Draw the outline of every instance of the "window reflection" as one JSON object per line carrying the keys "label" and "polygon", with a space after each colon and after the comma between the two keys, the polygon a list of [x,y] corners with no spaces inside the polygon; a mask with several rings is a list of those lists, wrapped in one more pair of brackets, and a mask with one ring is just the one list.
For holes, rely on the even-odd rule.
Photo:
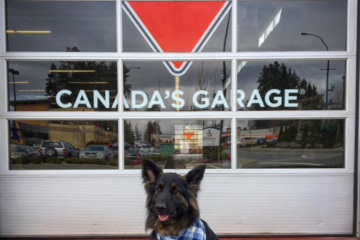
{"label": "window reflection", "polygon": [[344,168],[344,144],[345,134],[344,130],[345,124],[345,120],[329,119],[317,120],[238,120],[237,141],[237,154],[238,168]]}
{"label": "window reflection", "polygon": [[116,5],[115,1],[104,1],[102,2],[90,1],[14,1],[8,0],[6,3],[6,21],[7,51],[50,51],[63,52],[75,47],[80,51],[87,52],[116,52]]}
{"label": "window reflection", "polygon": [[238,61],[238,79],[237,110],[344,110],[345,108],[346,61],[342,60],[333,60],[329,61],[319,60],[314,61],[308,60],[302,61],[283,60],[279,61]]}
{"label": "window reflection", "polygon": [[118,136],[118,121],[51,121],[41,120],[37,121],[19,120],[9,120],[10,130],[10,169],[15,170],[21,169],[26,170],[76,169],[118,169],[118,154],[119,150],[117,142]]}
{"label": "window reflection", "polygon": [[199,164],[206,164],[208,168],[231,168],[231,149],[230,145],[231,133],[231,120],[124,120],[125,160],[125,168],[130,169],[137,169],[141,168],[141,159],[151,159],[166,169],[190,169]]}
{"label": "window reflection", "polygon": [[238,1],[238,51],[327,51],[321,40],[302,35],[300,34],[303,32],[315,34],[323,38],[327,45],[330,51],[341,51],[346,50],[346,41],[347,27],[347,0],[333,0],[329,1]]}
{"label": "window reflection", "polygon": [[124,107],[125,111],[227,111],[231,110],[230,101],[231,77],[230,79],[231,70],[231,66],[230,62],[203,62],[196,61],[190,62],[190,66],[182,76],[175,76],[171,73],[163,62],[125,62],[123,67],[124,77]]}
{"label": "window reflection", "polygon": [[118,106],[117,89],[117,62],[84,62],[62,61],[60,62],[8,62],[8,77],[9,111],[116,111]]}

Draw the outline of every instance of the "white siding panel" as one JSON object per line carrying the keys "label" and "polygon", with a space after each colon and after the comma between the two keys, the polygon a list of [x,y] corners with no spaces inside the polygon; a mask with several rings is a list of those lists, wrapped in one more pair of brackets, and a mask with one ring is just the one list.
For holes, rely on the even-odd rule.
{"label": "white siding panel", "polygon": [[[316,175],[308,174],[302,175],[262,174],[206,174],[199,197],[202,218],[207,221],[217,234],[230,234],[234,235],[249,234],[351,234],[353,225],[353,174],[334,175]],[[0,176],[0,213],[1,221],[0,230],[1,236],[89,236],[138,235],[144,234],[145,208],[145,196],[139,175],[123,175],[91,176],[76,176],[70,175],[41,177],[37,176]]]}

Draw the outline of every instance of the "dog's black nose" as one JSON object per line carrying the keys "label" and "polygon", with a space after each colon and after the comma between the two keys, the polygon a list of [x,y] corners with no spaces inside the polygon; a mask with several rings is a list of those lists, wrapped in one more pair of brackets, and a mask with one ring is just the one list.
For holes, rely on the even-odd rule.
{"label": "dog's black nose", "polygon": [[166,205],[162,203],[160,203],[156,205],[156,209],[160,212],[167,210],[166,209]]}

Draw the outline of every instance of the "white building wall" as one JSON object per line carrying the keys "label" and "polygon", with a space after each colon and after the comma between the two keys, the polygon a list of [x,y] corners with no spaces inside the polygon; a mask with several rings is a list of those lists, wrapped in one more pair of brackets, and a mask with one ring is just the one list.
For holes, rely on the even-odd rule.
{"label": "white building wall", "polygon": [[[201,217],[208,222],[215,232],[220,235],[265,234],[351,234],[353,218],[353,174],[347,174],[246,174],[211,174],[206,174],[199,197]],[[1,176],[0,181],[0,228],[1,236],[106,236],[144,235],[145,209],[145,194],[141,183],[140,172],[136,170],[137,174],[115,175],[62,175],[44,176],[39,175],[29,176]]]}

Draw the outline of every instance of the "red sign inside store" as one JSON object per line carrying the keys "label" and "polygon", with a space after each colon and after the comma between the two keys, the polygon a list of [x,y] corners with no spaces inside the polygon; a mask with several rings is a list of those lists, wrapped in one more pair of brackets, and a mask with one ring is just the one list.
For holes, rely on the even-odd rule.
{"label": "red sign inside store", "polygon": [[[129,1],[123,3],[123,8],[132,21],[145,39],[154,52],[201,52],[201,51],[213,33],[231,8],[231,2],[223,1]],[[184,74],[190,66],[192,62],[181,61],[163,62],[170,73],[176,76],[180,76]]]}

